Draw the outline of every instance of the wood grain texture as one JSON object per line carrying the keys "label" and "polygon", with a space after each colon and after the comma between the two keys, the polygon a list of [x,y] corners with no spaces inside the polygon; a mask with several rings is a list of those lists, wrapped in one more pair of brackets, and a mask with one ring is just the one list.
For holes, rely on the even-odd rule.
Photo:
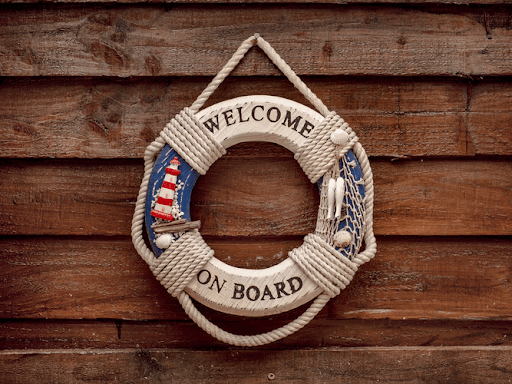
{"label": "wood grain texture", "polygon": [[[163,348],[230,349],[230,347],[207,335],[191,321],[170,321],[162,320],[154,321],[100,320],[10,320],[0,321],[0,350],[18,349],[129,348]],[[512,346],[512,330],[509,322],[501,321],[399,320],[354,319],[336,320],[320,318],[313,320],[299,332],[270,345],[257,348],[262,349],[312,348],[333,347],[350,347],[439,346]],[[222,327],[228,327],[237,333],[243,333],[250,329],[262,329],[262,320],[247,319],[235,323],[224,321],[215,322]]]}
{"label": "wood grain texture", "polygon": [[[467,122],[468,130],[468,141],[474,145],[475,153],[479,153],[484,152],[497,155],[499,154],[508,155],[512,154],[509,148],[502,152],[499,148],[505,149],[512,141],[512,112],[512,86],[509,82],[495,80],[486,84],[478,83],[469,89],[470,93],[470,101],[468,107],[473,113],[468,114]],[[505,114],[495,114],[498,110],[503,111]]]}
{"label": "wood grain texture", "polygon": [[[81,7],[46,7],[42,13],[40,6],[6,8],[0,17],[0,75],[5,76],[205,76],[215,75],[243,41],[258,31],[299,75],[316,75],[467,76],[508,76],[512,74],[510,63],[512,38],[509,7],[493,7],[486,10],[467,8],[432,9],[428,7],[411,8],[346,6],[334,8],[328,5],[281,5],[209,6],[177,5],[172,7],[148,5],[112,6],[93,5]],[[240,75],[274,75],[278,73],[261,51],[254,49],[245,57],[243,65],[234,72]]]}
{"label": "wood grain texture", "polygon": [[[506,160],[438,161],[397,161],[373,160],[371,164],[374,175],[375,193],[374,233],[385,235],[508,235],[512,234],[511,205],[512,162]],[[129,235],[135,200],[142,177],[143,167],[141,161],[51,161],[5,160],[0,163],[0,171],[3,176],[0,182],[0,233],[5,235]],[[273,236],[306,235],[314,230],[318,205],[318,190],[308,180],[290,153],[282,148],[266,143],[258,143],[262,153],[269,147],[271,156],[254,157],[247,154],[245,144],[238,146],[214,164],[206,175],[200,178],[193,191],[191,211],[193,220],[202,220],[202,235],[227,236]]]}
{"label": "wood grain texture", "polygon": [[[44,370],[46,380],[53,382],[82,383],[129,382],[133,383],[156,382],[201,383],[259,383],[273,380],[289,383],[321,383],[347,381],[352,383],[395,382],[484,383],[508,382],[512,365],[512,347],[433,347],[395,348],[369,348],[290,350],[284,351],[258,350],[198,351],[167,349],[145,350],[138,349],[85,351],[81,350],[49,350],[6,351],[0,352],[0,377],[4,380],[37,381]],[[243,363],[243,374],[239,371]]]}
{"label": "wood grain texture", "polygon": [[[378,254],[372,261],[360,268],[349,287],[329,303],[317,318],[322,319],[391,319],[398,320],[421,319],[512,320],[512,297],[510,293],[510,252],[512,245],[510,239],[492,238],[428,238],[378,237]],[[0,318],[96,319],[100,318],[146,320],[187,320],[186,316],[176,299],[172,298],[154,277],[147,266],[136,253],[129,239],[94,240],[37,237],[24,239],[2,239],[0,260],[3,276],[0,301]],[[247,241],[208,239],[218,258],[231,264],[249,268],[273,265],[287,257],[287,252],[301,243],[301,238],[282,241],[258,239]],[[224,321],[228,330],[254,332],[272,329],[276,322],[289,321],[304,311],[304,306],[296,310],[257,322],[204,309],[206,316],[216,321]]]}
{"label": "wood grain texture", "polygon": [[[208,83],[208,79],[159,78],[116,81],[63,79],[57,82],[52,79],[8,79],[0,83],[0,93],[4,95],[4,101],[0,106],[0,149],[4,157],[111,158],[141,158],[146,147],[158,134],[169,120],[183,108],[190,105]],[[509,106],[504,103],[482,105],[484,97],[500,99],[511,93],[512,85],[502,82],[498,88],[495,83],[484,83],[473,89],[473,97],[467,98],[472,86],[460,81],[381,79],[369,80],[361,79],[306,77],[304,81],[330,109],[337,111],[355,130],[369,155],[396,157],[426,156],[505,155],[512,153]],[[266,94],[280,96],[305,104],[305,100],[286,79],[244,78],[230,78],[209,100],[208,105],[227,99],[254,94]]]}
{"label": "wood grain texture", "polygon": [[[5,97],[0,106],[0,149],[4,157],[111,158],[141,158],[146,146],[154,139],[169,120],[183,108],[190,105],[208,83],[208,79],[159,78],[116,81],[63,79],[57,82],[52,79],[8,79],[0,83],[0,93]],[[408,157],[433,156],[511,155],[512,150],[511,136],[512,83],[488,81],[473,85],[460,81],[389,79],[307,77],[303,80],[331,109],[336,111],[353,127],[370,156]],[[244,78],[229,78],[210,99],[208,105],[227,99],[254,94],[265,94],[281,96],[307,105],[305,100],[286,79]]]}

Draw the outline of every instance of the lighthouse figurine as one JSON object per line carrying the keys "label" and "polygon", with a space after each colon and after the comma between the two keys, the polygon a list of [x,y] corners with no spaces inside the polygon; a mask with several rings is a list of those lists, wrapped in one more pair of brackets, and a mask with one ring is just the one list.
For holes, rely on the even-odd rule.
{"label": "lighthouse figurine", "polygon": [[166,173],[154,208],[151,212],[151,216],[171,221],[175,220],[171,213],[172,206],[176,187],[177,177],[182,172],[178,170],[180,163],[177,157],[174,157],[170,162],[169,166],[166,167]]}

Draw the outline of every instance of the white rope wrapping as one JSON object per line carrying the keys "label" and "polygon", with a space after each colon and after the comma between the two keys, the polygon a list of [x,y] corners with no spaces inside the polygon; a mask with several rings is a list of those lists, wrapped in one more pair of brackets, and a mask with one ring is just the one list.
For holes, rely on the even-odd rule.
{"label": "white rope wrapping", "polygon": [[331,139],[331,134],[338,128],[344,129],[349,135],[349,141],[342,151],[342,156],[359,140],[355,134],[339,115],[334,112],[330,112],[325,118],[320,125],[315,128],[302,146],[298,150],[295,154],[294,158],[298,161],[303,170],[313,184],[317,181],[334,165],[337,160],[334,154],[335,146]]}
{"label": "white rope wrapping", "polygon": [[151,263],[150,268],[155,276],[173,297],[177,297],[210,259],[214,256],[214,252],[205,242],[199,232],[196,230],[184,234],[158,258]]}
{"label": "white rope wrapping", "polygon": [[185,108],[167,124],[160,134],[171,147],[193,168],[203,176],[212,164],[219,158],[227,152],[207,128],[202,125],[189,108]]}
{"label": "white rope wrapping", "polygon": [[[132,225],[132,241],[138,253],[149,265],[154,274],[171,295],[178,298],[185,311],[198,326],[219,340],[236,346],[257,346],[274,342],[295,332],[310,322],[329,300],[347,286],[359,266],[373,258],[376,252],[376,243],[373,231],[373,178],[368,159],[355,134],[341,118],[329,110],[280,57],[270,45],[257,34],[244,41],[233,56],[191,106],[178,114],[165,128],[159,137],[147,147],[144,156],[144,175],[137,199]],[[174,149],[200,174],[205,174],[211,164],[225,153],[224,149],[194,115],[241,60],[245,54],[255,43],[260,47],[303,95],[310,101],[325,118],[322,124],[314,130],[307,141],[296,154],[296,158],[312,182],[316,182],[337,160],[334,156],[334,148],[329,135],[337,128],[345,129],[351,139],[342,152],[342,156],[352,147],[362,169],[365,187],[365,224],[363,230],[366,250],[354,256],[352,261],[342,256],[319,236],[315,234],[307,235],[303,245],[289,255],[325,292],[317,297],[303,314],[285,326],[263,334],[246,336],[232,334],[221,329],[205,318],[195,307],[188,294],[183,291],[191,280],[214,254],[197,231],[187,232],[157,259],[145,243],[143,233],[146,197],[149,179],[153,169],[155,156],[162,149],[166,142]]]}
{"label": "white rope wrapping", "polygon": [[289,252],[289,257],[319,286],[323,288],[324,292],[332,298],[338,295],[351,281],[358,268],[356,264],[353,263],[347,258],[342,255],[319,236],[314,234],[308,234],[304,239],[304,243],[299,247]]}

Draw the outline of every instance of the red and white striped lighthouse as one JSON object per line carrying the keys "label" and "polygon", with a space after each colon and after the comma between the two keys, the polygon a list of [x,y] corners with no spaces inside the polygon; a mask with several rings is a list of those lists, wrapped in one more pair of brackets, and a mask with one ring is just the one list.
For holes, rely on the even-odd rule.
{"label": "red and white striped lighthouse", "polygon": [[170,221],[175,220],[171,213],[171,209],[174,197],[177,178],[181,171],[177,170],[180,163],[177,157],[174,157],[174,159],[170,161],[170,165],[166,167],[166,172],[157,200],[156,204],[154,208],[151,212],[152,216]]}

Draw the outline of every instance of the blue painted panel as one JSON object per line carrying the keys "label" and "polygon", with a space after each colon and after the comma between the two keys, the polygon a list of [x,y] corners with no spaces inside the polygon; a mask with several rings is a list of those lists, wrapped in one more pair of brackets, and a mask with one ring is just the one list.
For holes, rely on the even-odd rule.
{"label": "blue painted panel", "polygon": [[151,210],[151,205],[153,201],[157,197],[157,193],[161,186],[165,175],[165,169],[173,158],[177,156],[180,163],[179,170],[181,171],[177,181],[185,183],[182,189],[176,191],[174,200],[178,203],[183,213],[183,217],[191,222],[190,209],[191,195],[194,186],[200,174],[192,168],[176,151],[166,144],[163,148],[155,163],[153,170],[150,176],[146,198],[145,207],[145,218],[146,228],[151,246],[157,258],[164,251],[155,245],[156,236],[150,226],[155,222],[155,218],[150,214]]}
{"label": "blue painted panel", "polygon": [[[339,223],[338,230],[346,229],[348,227],[353,232],[356,239],[363,235],[360,228],[354,228],[353,222],[355,219],[356,214],[364,214],[364,208],[363,204],[358,204],[349,195],[347,198],[347,203],[351,208],[346,210],[351,220],[346,219]],[[345,156],[346,162],[350,162],[355,161],[356,166],[352,168],[350,172],[354,178],[354,181],[359,181],[363,179],[363,174],[359,163],[355,155],[352,150],[349,150]],[[351,259],[353,256],[354,251],[353,246],[349,246],[343,249],[339,248],[335,248],[345,256]],[[344,178],[346,184],[346,190],[348,187],[349,178],[344,174],[342,160],[340,160],[341,177]],[[361,195],[364,200],[365,194],[364,183],[356,184],[356,185],[360,195]],[[317,183],[320,193],[323,178],[320,178]]]}

